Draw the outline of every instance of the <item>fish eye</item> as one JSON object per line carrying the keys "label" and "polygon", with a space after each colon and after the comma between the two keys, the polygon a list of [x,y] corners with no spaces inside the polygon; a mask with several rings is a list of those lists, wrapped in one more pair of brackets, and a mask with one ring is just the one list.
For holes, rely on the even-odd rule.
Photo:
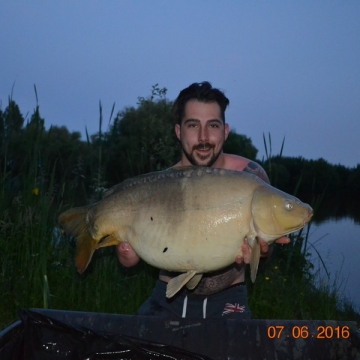
{"label": "fish eye", "polygon": [[286,200],[285,203],[285,209],[289,211],[293,209],[293,207],[294,207],[292,202],[290,200]]}

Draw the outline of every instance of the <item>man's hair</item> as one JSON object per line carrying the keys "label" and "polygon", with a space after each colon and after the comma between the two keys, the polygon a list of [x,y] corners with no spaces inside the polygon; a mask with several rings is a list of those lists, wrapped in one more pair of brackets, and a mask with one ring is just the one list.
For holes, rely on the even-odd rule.
{"label": "man's hair", "polygon": [[199,83],[194,83],[180,92],[173,105],[173,114],[175,119],[175,123],[181,125],[181,122],[185,114],[185,109],[186,103],[190,100],[197,100],[206,103],[217,102],[220,107],[222,119],[225,124],[225,111],[229,103],[229,99],[225,96],[223,92],[218,89],[212,87],[210,83],[206,81]]}

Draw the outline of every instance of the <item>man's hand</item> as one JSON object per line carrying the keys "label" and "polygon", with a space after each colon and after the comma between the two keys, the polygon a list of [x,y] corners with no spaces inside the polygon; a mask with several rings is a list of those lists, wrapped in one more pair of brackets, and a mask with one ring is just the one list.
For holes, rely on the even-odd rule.
{"label": "man's hand", "polygon": [[129,243],[123,242],[116,246],[116,251],[118,258],[119,262],[125,267],[131,267],[136,265],[140,260],[140,259],[133,249]]}
{"label": "man's hand", "polygon": [[[235,260],[237,264],[240,264],[244,262],[245,264],[249,264],[250,263],[251,253],[252,250],[247,241],[245,238],[245,242],[242,246],[242,256],[237,256]],[[269,247],[268,243],[263,240],[259,238],[260,250],[260,256],[263,257],[267,257],[269,254]],[[278,239],[275,242],[279,244],[286,244],[290,243],[290,239],[287,237],[282,237]]]}

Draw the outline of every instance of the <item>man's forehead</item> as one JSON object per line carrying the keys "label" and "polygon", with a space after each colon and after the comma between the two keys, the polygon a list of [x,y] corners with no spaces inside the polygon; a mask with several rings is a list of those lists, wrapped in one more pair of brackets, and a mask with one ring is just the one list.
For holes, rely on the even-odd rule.
{"label": "man's forehead", "polygon": [[218,119],[222,120],[221,111],[219,104],[216,102],[204,102],[194,99],[187,101],[184,111],[184,117],[182,118],[195,118],[193,119],[207,117],[213,119]]}

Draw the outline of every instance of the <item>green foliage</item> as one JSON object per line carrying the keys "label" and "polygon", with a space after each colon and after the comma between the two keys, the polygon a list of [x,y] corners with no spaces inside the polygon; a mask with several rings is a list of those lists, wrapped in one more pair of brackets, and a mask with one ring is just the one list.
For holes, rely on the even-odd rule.
{"label": "green foliage", "polygon": [[[360,195],[360,164],[358,164],[357,167],[351,170],[349,175],[347,179],[346,186],[347,189],[351,189],[351,191],[355,194]],[[344,171],[344,169],[341,170]],[[345,176],[342,177],[345,178]]]}
{"label": "green foliage", "polygon": [[17,104],[9,97],[9,102],[7,107],[4,112],[2,117],[1,130],[1,134],[3,138],[8,139],[15,137],[22,128],[24,121],[24,119]]}
{"label": "green foliage", "polygon": [[179,149],[174,132],[174,126],[171,113],[172,103],[165,98],[166,93],[166,89],[160,89],[155,85],[149,98],[138,97],[138,108],[131,107],[125,109],[117,114],[108,134],[105,135],[104,146],[107,161],[106,168],[106,177],[112,183],[116,183],[126,178],[153,171],[162,170],[171,166],[179,159]]}
{"label": "green foliage", "polygon": [[[76,204],[82,205],[94,197],[91,186],[93,175],[88,173],[101,164],[98,157],[94,157],[96,164],[87,157],[94,154],[99,155],[99,148],[96,142],[88,144],[81,142],[79,133],[71,133],[64,127],[53,126],[47,132],[44,128],[44,121],[37,106],[29,122],[17,132],[13,132],[7,139],[3,133],[0,157],[1,164],[0,219],[0,291],[2,295],[0,306],[0,329],[16,319],[18,309],[35,307],[127,313],[133,313],[150,293],[155,281],[154,270],[144,264],[128,273],[124,271],[114,255],[114,249],[103,249],[96,254],[89,270],[83,278],[77,274],[74,265],[75,248],[73,239],[69,238],[62,234],[57,226],[57,218],[60,212]],[[119,294],[114,299],[114,288]],[[10,112],[5,111],[1,116]]]}
{"label": "green foliage", "polygon": [[252,144],[251,139],[245,136],[246,135],[237,134],[235,131],[231,130],[225,143],[223,149],[225,153],[228,153],[242,156],[247,158],[251,160],[255,160],[257,155],[258,151]]}
{"label": "green foliage", "polygon": [[319,278],[319,270],[315,271],[313,264],[309,261],[310,253],[304,252],[307,235],[297,234],[291,237],[290,245],[274,245],[274,252],[268,263],[259,270],[257,278],[253,285],[248,277],[247,284],[249,292],[249,305],[253,318],[300,320],[354,320],[360,322],[360,315],[352,303],[342,296],[341,285],[336,278],[332,283],[328,283],[328,277]]}
{"label": "green foliage", "polygon": [[307,160],[301,157],[291,158],[293,157],[273,156],[271,161],[267,160],[263,163],[264,169],[272,175],[272,183],[284,191],[293,193],[298,182],[301,178],[301,183],[299,189],[299,194],[308,198],[310,196],[320,196],[326,187],[326,196],[333,198],[334,195],[349,196],[353,196],[360,193],[359,182],[360,184],[360,171],[358,169],[360,165],[356,168],[350,169],[340,165],[331,165],[325,160],[321,158],[317,160]]}

